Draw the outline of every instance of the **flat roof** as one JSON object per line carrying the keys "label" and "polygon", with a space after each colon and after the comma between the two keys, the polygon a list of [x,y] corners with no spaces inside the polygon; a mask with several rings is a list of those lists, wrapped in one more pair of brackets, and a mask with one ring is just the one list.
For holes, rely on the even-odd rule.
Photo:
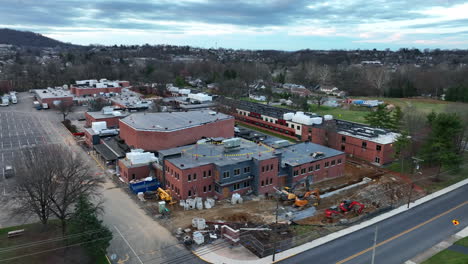
{"label": "flat roof", "polygon": [[131,114],[125,111],[118,111],[122,114],[120,116],[111,114],[105,114],[101,111],[96,111],[94,112],[85,112],[88,114],[92,117],[96,119],[109,118],[122,118],[127,116]]}
{"label": "flat roof", "polygon": [[49,98],[56,98],[73,97],[73,95],[67,90],[48,89],[35,89],[35,92],[38,97],[42,99]]}
{"label": "flat roof", "polygon": [[141,113],[136,113],[122,119],[121,121],[137,130],[156,131],[160,131],[164,132],[169,131],[174,131],[216,122],[223,120],[233,119],[233,117],[222,113],[206,110],[202,110],[198,111],[178,112]]}
{"label": "flat roof", "polygon": [[254,158],[258,160],[271,159],[274,155],[274,149],[263,144],[258,144],[241,138],[241,144],[239,148],[226,151],[224,145],[218,144],[207,143],[190,145],[166,150],[159,151],[159,153],[165,156],[180,153],[182,156],[166,159],[180,169],[192,168],[209,164],[215,164],[219,166],[223,166],[248,161]]}
{"label": "flat roof", "polygon": [[372,127],[362,124],[346,121],[340,120],[336,120],[337,130],[338,134],[349,136],[380,144],[390,144],[396,141],[397,137],[401,134],[385,129]]}
{"label": "flat roof", "polygon": [[[320,145],[313,143],[305,142],[285,147],[279,150],[282,156],[282,165],[287,164],[291,166],[297,166],[303,164],[312,162],[340,155],[345,153],[331,148]],[[316,152],[321,152],[325,155],[320,155],[315,158],[312,157],[312,154]]]}

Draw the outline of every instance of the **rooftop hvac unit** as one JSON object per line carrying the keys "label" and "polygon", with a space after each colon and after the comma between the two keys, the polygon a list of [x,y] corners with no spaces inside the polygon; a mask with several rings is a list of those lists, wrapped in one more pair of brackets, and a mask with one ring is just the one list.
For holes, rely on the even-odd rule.
{"label": "rooftop hvac unit", "polygon": [[99,122],[92,122],[92,130],[96,133],[100,133],[101,130],[107,129],[107,125],[106,121],[101,121]]}
{"label": "rooftop hvac unit", "polygon": [[311,154],[312,158],[316,159],[317,158],[325,156],[326,155],[322,152],[317,152],[319,151],[312,153]]}
{"label": "rooftop hvac unit", "polygon": [[325,121],[329,121],[333,119],[333,116],[331,115],[324,115],[324,119]]}
{"label": "rooftop hvac unit", "polygon": [[240,147],[241,143],[241,138],[230,138],[232,139],[227,139],[222,141],[223,144],[225,148],[229,149],[236,148]]}
{"label": "rooftop hvac unit", "polygon": [[285,147],[289,145],[289,141],[285,140],[277,140],[279,141],[275,141],[273,144],[274,147],[279,148]]}

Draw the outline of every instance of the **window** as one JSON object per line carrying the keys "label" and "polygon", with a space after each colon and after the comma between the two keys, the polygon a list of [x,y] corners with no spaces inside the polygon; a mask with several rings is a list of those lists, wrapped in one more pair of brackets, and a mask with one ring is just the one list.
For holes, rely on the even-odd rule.
{"label": "window", "polygon": [[304,168],[301,169],[301,174],[305,174],[306,173],[306,169]]}
{"label": "window", "polygon": [[208,185],[208,191],[211,191],[212,188],[211,185],[212,184]]}
{"label": "window", "polygon": [[244,182],[244,188],[249,187],[250,186],[250,182],[249,181],[245,181],[247,182]]}
{"label": "window", "polygon": [[344,136],[342,136],[342,139],[341,139],[343,143],[346,142],[346,137]]}
{"label": "window", "polygon": [[316,172],[318,170],[320,170],[320,164],[316,164],[315,168]]}
{"label": "window", "polygon": [[271,164],[270,166],[270,170],[273,170],[273,166],[275,165]]}
{"label": "window", "polygon": [[211,170],[208,170],[208,177],[211,177],[212,173],[211,174]]}
{"label": "window", "polygon": [[265,168],[266,171],[269,171],[269,165],[266,165]]}
{"label": "window", "polygon": [[188,180],[190,183],[191,179],[191,174],[188,174]]}
{"label": "window", "polygon": [[133,180],[137,177],[136,176],[135,174],[132,174],[132,178]]}
{"label": "window", "polygon": [[345,145],[342,145],[341,148],[342,151],[345,151]]}
{"label": "window", "polygon": [[294,124],[291,124],[291,128],[294,128]]}
{"label": "window", "polygon": [[262,166],[262,172],[265,172],[265,168],[266,167]]}
{"label": "window", "polygon": [[337,164],[341,164],[342,162],[342,160],[340,159],[338,159]]}
{"label": "window", "polygon": [[207,190],[206,186],[203,186],[203,192],[206,193],[206,188]]}
{"label": "window", "polygon": [[250,171],[250,167],[245,167],[244,169],[244,173],[249,173]]}
{"label": "window", "polygon": [[367,142],[363,141],[362,144],[362,148],[365,149],[367,148]]}
{"label": "window", "polygon": [[207,173],[205,172],[207,171],[203,171],[203,178],[206,178]]}
{"label": "window", "polygon": [[229,178],[230,176],[230,172],[228,171],[224,171],[223,174],[223,178]]}
{"label": "window", "polygon": [[193,175],[193,180],[195,181],[197,177],[197,174],[195,172]]}
{"label": "window", "polygon": [[234,176],[240,175],[240,169],[234,169]]}
{"label": "window", "polygon": [[331,166],[334,166],[336,162],[337,161],[333,160],[331,162]]}
{"label": "window", "polygon": [[236,191],[234,190],[239,190],[241,187],[240,183],[235,184],[233,186],[233,190]]}
{"label": "window", "polygon": [[299,175],[299,171],[297,170],[296,169],[293,173],[293,176],[295,176]]}
{"label": "window", "polygon": [[379,157],[375,157],[375,162],[380,164],[380,158]]}
{"label": "window", "polygon": [[273,182],[273,178],[270,178],[270,184],[274,183]]}
{"label": "window", "polygon": [[219,193],[219,188],[216,184],[214,188],[217,193]]}
{"label": "window", "polygon": [[325,162],[324,167],[327,168],[329,167],[329,162]]}
{"label": "window", "polygon": [[377,151],[381,151],[381,147],[382,149],[381,145],[376,145],[376,149]]}
{"label": "window", "polygon": [[190,189],[188,192],[188,196],[190,197],[192,193]]}
{"label": "window", "polygon": [[261,183],[261,186],[264,186],[264,181],[262,179]]}
{"label": "window", "polygon": [[313,170],[313,166],[310,166],[308,169],[309,172],[312,172]]}

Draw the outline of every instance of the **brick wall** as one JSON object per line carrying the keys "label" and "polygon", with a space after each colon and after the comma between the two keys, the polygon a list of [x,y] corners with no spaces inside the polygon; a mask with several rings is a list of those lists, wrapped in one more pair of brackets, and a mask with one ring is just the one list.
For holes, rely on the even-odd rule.
{"label": "brick wall", "polygon": [[258,163],[258,174],[259,176],[257,181],[258,191],[259,194],[271,194],[275,192],[274,187],[277,187],[279,183],[278,174],[278,167],[279,159],[276,157],[270,159],[264,160],[260,160]]}
{"label": "brick wall", "polygon": [[108,128],[113,127],[119,127],[119,121],[121,117],[117,116],[115,116],[104,118],[95,118],[90,115],[86,112],[85,114],[86,122],[86,127],[91,127],[93,121],[94,122],[99,122],[104,121],[108,124],[107,125]]}
{"label": "brick wall", "polygon": [[121,121],[119,121],[120,133],[120,137],[125,140],[126,144],[135,148],[141,148],[147,151],[157,151],[195,143],[195,142],[203,137],[219,137],[230,138],[234,136],[234,119],[228,119],[185,129],[174,131],[165,132],[147,131],[138,131]]}
{"label": "brick wall", "polygon": [[131,180],[138,179],[142,179],[150,176],[150,169],[149,165],[144,165],[137,167],[126,167],[124,163],[120,160],[118,162],[121,178],[128,182]]}
{"label": "brick wall", "polygon": [[39,96],[37,99],[41,104],[46,103],[47,103],[49,108],[55,108],[54,101],[60,101],[67,105],[73,105],[73,97],[65,97],[49,98],[45,98],[41,99]]}
{"label": "brick wall", "polygon": [[104,93],[108,93],[112,92],[117,93],[121,93],[122,87],[118,87],[98,88],[83,88],[72,86],[70,88],[71,93],[75,94],[77,96],[90,95]]}
{"label": "brick wall", "polygon": [[309,176],[309,175],[313,175],[313,182],[319,182],[324,180],[329,179],[340,177],[344,175],[344,170],[346,158],[344,152],[343,154],[336,156],[313,162],[296,166],[292,168],[292,183],[297,182]]}

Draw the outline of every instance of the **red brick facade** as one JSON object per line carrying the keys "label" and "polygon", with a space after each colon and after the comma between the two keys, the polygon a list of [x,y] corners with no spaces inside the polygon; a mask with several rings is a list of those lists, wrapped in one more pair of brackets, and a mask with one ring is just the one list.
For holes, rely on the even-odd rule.
{"label": "red brick facade", "polygon": [[258,188],[258,193],[261,194],[267,194],[267,193],[271,194],[275,192],[274,187],[278,187],[279,183],[278,174],[278,168],[279,158],[275,157],[267,160],[262,160],[258,162],[259,170],[259,175],[257,184]]}
{"label": "red brick facade", "polygon": [[234,136],[234,119],[227,119],[205,124],[198,126],[172,131],[165,132],[163,131],[147,131],[137,130],[123,122],[119,120],[120,133],[120,137],[125,140],[126,144],[134,148],[140,148],[146,151],[157,151],[192,144],[204,137],[219,137],[230,138]]}
{"label": "red brick facade", "polygon": [[149,177],[150,173],[150,165],[144,165],[136,167],[126,167],[123,161],[119,159],[118,164],[120,173],[120,177],[126,181],[127,182],[134,180],[145,179],[143,178]]}
{"label": "red brick facade", "polygon": [[60,101],[67,105],[73,105],[73,97],[69,96],[71,97],[61,97],[47,98],[43,98],[37,97],[37,99],[41,104],[45,103],[49,105],[48,106],[49,108],[53,108],[55,107],[54,102],[56,101]]}
{"label": "red brick facade", "polygon": [[91,127],[92,123],[94,122],[98,122],[105,121],[107,125],[108,128],[113,127],[119,127],[119,120],[125,116],[111,116],[104,118],[95,118],[90,115],[86,112],[85,114],[86,122],[86,127]]}
{"label": "red brick facade", "polygon": [[122,89],[122,87],[108,87],[104,88],[84,87],[78,87],[71,85],[70,90],[71,93],[77,95],[75,96],[91,95],[103,93],[112,93],[110,92],[117,93],[121,93]]}
{"label": "red brick facade", "polygon": [[297,182],[313,174],[313,182],[318,182],[329,179],[340,177],[344,175],[344,170],[346,158],[344,152],[343,154],[325,159],[293,167],[292,170],[293,179],[293,183]]}
{"label": "red brick facade", "polygon": [[196,196],[205,198],[216,196],[214,188],[215,172],[214,165],[211,164],[183,170],[178,168],[168,161],[165,161],[165,169],[166,187],[172,190],[173,195],[179,199],[183,199],[192,198]]}

